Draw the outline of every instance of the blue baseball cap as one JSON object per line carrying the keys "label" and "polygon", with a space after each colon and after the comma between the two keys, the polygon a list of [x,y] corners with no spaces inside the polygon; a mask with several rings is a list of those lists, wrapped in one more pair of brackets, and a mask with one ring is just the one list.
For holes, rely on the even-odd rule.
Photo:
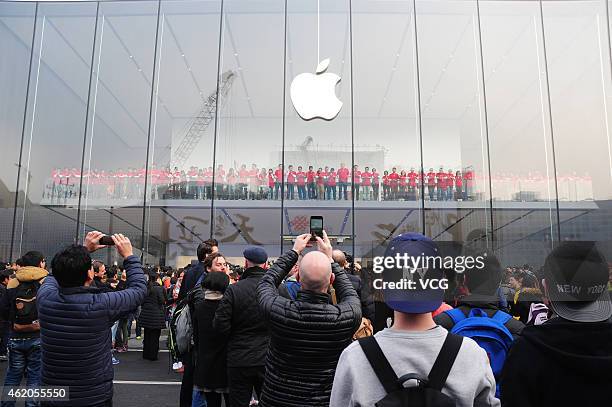
{"label": "blue baseball cap", "polygon": [[[408,260],[398,265],[396,260],[391,268],[385,267],[382,273],[383,286],[383,296],[386,304],[393,310],[406,313],[422,313],[433,312],[441,306],[444,296],[444,289],[440,288],[440,280],[445,278],[441,266],[440,250],[434,241],[419,233],[403,233],[392,239],[385,252],[385,258],[391,257],[395,259]],[[392,288],[388,287],[390,282]],[[410,284],[410,288],[405,287]]]}
{"label": "blue baseball cap", "polygon": [[250,261],[255,264],[263,264],[267,262],[268,256],[267,252],[263,248],[256,246],[248,246],[243,252],[244,258]]}

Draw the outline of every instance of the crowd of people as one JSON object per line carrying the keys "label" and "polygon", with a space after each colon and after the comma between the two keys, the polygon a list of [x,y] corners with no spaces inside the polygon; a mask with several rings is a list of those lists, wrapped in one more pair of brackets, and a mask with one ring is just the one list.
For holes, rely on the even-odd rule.
{"label": "crowd of people", "polygon": [[[141,199],[145,186],[145,178],[149,177],[147,188],[152,199],[213,199],[228,200],[278,200],[283,197],[287,200],[351,200],[353,195],[356,200],[373,201],[414,201],[422,198],[431,201],[465,201],[478,199],[479,175],[471,168],[456,170],[444,167],[426,169],[422,172],[417,168],[391,168],[379,170],[370,166],[361,167],[356,164],[352,170],[342,163],[337,167],[304,165],[270,168],[260,168],[254,163],[248,169],[246,164],[227,169],[223,166],[200,168],[193,166],[188,169],[170,168],[159,169],[154,164],[148,172],[143,169],[94,170],[83,174],[76,168],[54,169],[46,183],[43,198],[53,202],[61,203],[77,196],[81,180],[83,184],[82,194],[93,199]],[[500,174],[491,176],[498,200],[535,200],[546,196],[547,182],[545,177],[537,173],[526,175]],[[590,177],[559,177],[559,190],[567,195],[564,200],[592,199],[592,191],[589,191]],[[515,195],[523,190],[523,195]]]}
{"label": "crowd of people", "polygon": [[[272,263],[263,247],[249,246],[243,251],[244,267],[230,264],[213,238],[199,245],[196,251],[197,260],[178,271],[168,267],[143,267],[128,238],[118,233],[111,237],[118,254],[125,260],[121,266],[108,266],[90,256],[101,246],[102,232],[89,232],[83,245],[72,244],[59,251],[48,265],[45,255],[32,250],[1,270],[0,315],[3,321],[0,360],[8,360],[4,386],[18,386],[24,379],[27,386],[69,386],[70,401],[47,401],[48,405],[85,406],[111,406],[113,395],[113,364],[119,363],[115,354],[127,350],[132,324],[136,321],[136,335],[143,338],[142,359],[157,360],[162,330],[169,329],[168,344],[174,369],[182,373],[182,384],[176,403],[182,407],[311,406],[394,406],[398,405],[515,406],[554,406],[597,405],[609,402],[605,386],[612,382],[612,270],[593,242],[562,242],[547,257],[542,268],[536,271],[527,265],[503,268],[493,253],[466,253],[482,259],[482,266],[462,270],[441,266],[424,267],[386,266],[381,275],[362,267],[350,254],[335,249],[324,231],[321,236],[297,235],[292,249]],[[418,233],[404,233],[394,237],[385,250],[385,258],[441,256],[441,248],[432,240]],[[373,279],[380,278],[388,285],[374,289]],[[412,289],[396,289],[407,280],[415,283]],[[6,399],[1,405],[15,405]]]}

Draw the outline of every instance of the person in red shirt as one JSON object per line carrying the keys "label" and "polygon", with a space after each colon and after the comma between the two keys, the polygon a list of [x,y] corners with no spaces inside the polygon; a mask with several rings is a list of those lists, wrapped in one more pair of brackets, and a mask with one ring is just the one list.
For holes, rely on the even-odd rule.
{"label": "person in red shirt", "polygon": [[461,171],[456,171],[455,176],[455,187],[457,196],[457,200],[458,199],[464,200],[463,191],[463,180],[462,176]]}
{"label": "person in red shirt", "polygon": [[260,171],[258,169],[256,164],[252,164],[252,168],[248,172],[249,183],[249,187],[248,198],[253,200],[257,197],[259,186],[259,179],[258,181]]}
{"label": "person in red shirt", "polygon": [[309,166],[308,172],[306,173],[308,192],[308,198],[311,199],[316,199],[316,174],[314,170],[313,171],[313,166]]}
{"label": "person in red shirt", "polygon": [[225,194],[225,179],[226,173],[223,165],[219,164],[214,174],[215,191],[215,199],[222,199]]}
{"label": "person in red shirt", "polygon": [[293,168],[293,165],[289,165],[287,175],[287,199],[292,200],[294,199],[294,194],[296,182],[297,180],[296,173]]}
{"label": "person in red shirt", "polygon": [[307,176],[305,172],[303,171],[302,166],[298,166],[297,172],[296,173],[297,185],[298,199],[301,200],[306,200],[306,180]]}
{"label": "person in red shirt", "polygon": [[363,200],[371,200],[372,186],[372,174],[369,170],[369,167],[365,167],[363,172],[362,173],[362,196]]}
{"label": "person in red shirt", "polygon": [[275,180],[274,173],[273,169],[269,168],[267,175],[267,184],[269,189],[268,194],[268,199],[270,200],[274,199]]}
{"label": "person in red shirt", "polygon": [[334,168],[332,167],[329,171],[327,175],[327,183],[326,187],[327,191],[327,199],[330,200],[335,200],[337,199],[337,195],[336,193],[337,189],[336,184],[337,186],[336,178],[337,174]]}
{"label": "person in red shirt", "polygon": [[226,179],[226,184],[227,184],[225,197],[222,199],[235,200],[238,192],[237,189],[238,175],[233,168],[229,168]]}
{"label": "person in red shirt", "polygon": [[345,163],[341,163],[340,167],[337,172],[338,179],[339,195],[339,199],[348,200],[347,194],[347,190],[349,175],[349,169],[345,167]]}
{"label": "person in red shirt", "polygon": [[415,201],[417,198],[418,175],[414,170],[414,168],[411,168],[410,172],[407,174],[408,178],[408,191],[409,199]]}
{"label": "person in red shirt", "polygon": [[249,175],[249,170],[247,169],[245,164],[243,164],[238,171],[237,198],[240,199],[247,199],[247,195]]}
{"label": "person in red shirt", "polygon": [[382,199],[385,200],[389,200],[391,197],[391,182],[389,178],[389,173],[386,169],[383,173],[382,179],[383,193]]}
{"label": "person in red shirt", "polygon": [[464,199],[467,200],[473,200],[473,190],[474,178],[474,173],[473,168],[472,170],[470,166],[465,172],[464,170],[463,177],[465,190],[464,191]]}
{"label": "person in red shirt", "polygon": [[355,200],[359,200],[360,196],[361,176],[361,171],[359,171],[358,166],[359,165],[354,165],[353,172],[352,172],[353,194]]}
{"label": "person in red shirt", "polygon": [[439,170],[436,174],[436,181],[437,201],[441,201],[445,199],[446,189],[446,174],[441,166]]}
{"label": "person in red shirt", "polygon": [[208,167],[204,172],[204,179],[205,195],[204,199],[212,199],[212,194],[213,172],[213,167]]}
{"label": "person in red shirt", "polygon": [[428,191],[428,194],[431,202],[434,200],[435,192],[436,179],[436,175],[433,168],[430,168],[428,173],[426,175]]}
{"label": "person in red shirt", "polygon": [[400,189],[399,195],[400,199],[405,200],[407,200],[407,175],[405,170],[401,170],[403,171],[400,171],[399,180],[399,191]]}
{"label": "person in red shirt", "polygon": [[391,194],[391,200],[398,200],[399,182],[400,177],[395,166],[394,168],[393,166],[392,171],[388,176],[388,179],[390,184]]}
{"label": "person in red shirt", "polygon": [[449,169],[448,173],[446,175],[446,183],[445,181],[446,187],[446,200],[454,200],[454,191],[453,189],[455,181],[453,172]]}
{"label": "person in red shirt", "polygon": [[379,200],[380,175],[379,174],[375,168],[372,168],[371,174],[372,182],[372,187],[373,199],[377,201]]}
{"label": "person in red shirt", "polygon": [[322,200],[326,199],[325,198],[325,182],[326,174],[321,167],[317,171],[316,179],[317,187],[317,199]]}
{"label": "person in red shirt", "polygon": [[277,200],[281,198],[281,188],[283,184],[284,179],[283,166],[282,164],[279,164],[277,168],[274,172],[274,177],[275,181],[274,188],[274,199]]}

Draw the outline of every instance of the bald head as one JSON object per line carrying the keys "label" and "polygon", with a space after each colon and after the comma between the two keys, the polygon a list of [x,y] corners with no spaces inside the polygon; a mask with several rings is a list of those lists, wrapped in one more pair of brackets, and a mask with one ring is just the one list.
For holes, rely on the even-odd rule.
{"label": "bald head", "polygon": [[333,277],[330,260],[323,252],[314,251],[305,255],[300,263],[299,274],[299,280],[303,289],[316,292],[327,292],[329,286],[333,281]]}
{"label": "bald head", "polygon": [[333,260],[341,267],[343,268],[346,266],[346,262],[347,262],[345,254],[340,250],[333,250],[332,255]]}

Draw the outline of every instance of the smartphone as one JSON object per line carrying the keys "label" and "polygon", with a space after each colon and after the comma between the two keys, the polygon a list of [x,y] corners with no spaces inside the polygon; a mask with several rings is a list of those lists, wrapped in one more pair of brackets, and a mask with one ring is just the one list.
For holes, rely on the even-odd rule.
{"label": "smartphone", "polygon": [[115,244],[111,236],[105,235],[100,238],[99,243],[101,245],[113,245]]}
{"label": "smartphone", "polygon": [[316,236],[323,238],[323,217],[321,216],[311,216],[310,219],[310,233],[312,237],[312,240],[316,240],[315,237]]}

